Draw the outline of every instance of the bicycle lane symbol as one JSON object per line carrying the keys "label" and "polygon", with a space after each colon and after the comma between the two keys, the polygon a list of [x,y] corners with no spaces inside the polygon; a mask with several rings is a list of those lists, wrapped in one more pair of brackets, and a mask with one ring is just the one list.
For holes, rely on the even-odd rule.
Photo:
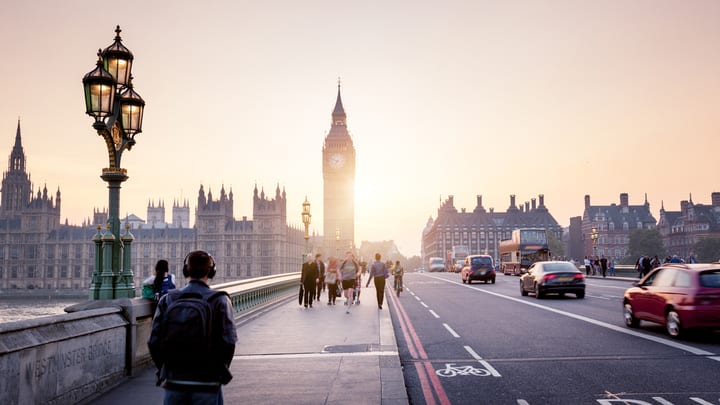
{"label": "bicycle lane symbol", "polygon": [[471,365],[465,366],[455,366],[455,363],[446,363],[444,369],[440,369],[436,370],[436,374],[441,377],[469,376],[478,376],[480,377],[493,375],[493,373],[489,370],[481,368],[477,368]]}

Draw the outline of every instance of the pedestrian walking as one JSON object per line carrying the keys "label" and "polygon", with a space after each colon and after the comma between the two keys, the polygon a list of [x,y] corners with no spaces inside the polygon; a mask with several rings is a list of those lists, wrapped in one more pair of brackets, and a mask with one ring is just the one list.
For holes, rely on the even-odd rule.
{"label": "pedestrian walking", "polygon": [[600,265],[602,273],[603,278],[607,277],[606,276],[608,264],[608,262],[607,258],[603,255],[600,259]]}
{"label": "pedestrian walking", "polygon": [[349,314],[352,303],[357,274],[361,269],[358,262],[354,258],[352,252],[348,251],[346,254],[346,258],[341,264],[339,268],[339,273],[345,298],[345,305],[347,306],[346,313]]}
{"label": "pedestrian walking", "polygon": [[338,268],[337,259],[334,257],[330,257],[328,260],[328,264],[325,275],[325,280],[323,281],[327,284],[328,298],[328,305],[335,305],[337,296],[338,284]]}
{"label": "pedestrian walking", "polygon": [[615,261],[614,259],[610,259],[609,266],[609,275],[614,277],[616,275],[615,270]]}
{"label": "pedestrian walking", "polygon": [[375,253],[375,261],[370,265],[369,276],[365,287],[369,286],[370,280],[373,279],[376,290],[376,293],[378,308],[382,309],[383,302],[384,298],[384,294],[385,280],[389,277],[388,270],[385,264],[380,261],[381,257],[380,253]]}
{"label": "pedestrian walking", "polygon": [[315,256],[315,261],[314,265],[317,269],[318,277],[318,281],[316,284],[316,300],[319,301],[320,299],[321,293],[325,288],[324,278],[325,276],[325,265],[322,259],[322,255],[318,252]]}
{"label": "pedestrian walking", "polygon": [[301,273],[301,282],[303,286],[303,304],[305,308],[312,308],[313,300],[316,294],[316,285],[318,281],[318,270],[311,254],[307,254],[307,260],[303,265]]}
{"label": "pedestrian walking", "polygon": [[213,278],[216,272],[214,259],[205,251],[193,251],[185,257],[182,275],[191,279],[184,288],[171,290],[159,301],[153,318],[151,332],[148,342],[148,347],[153,361],[159,371],[157,383],[165,389],[164,404],[223,404],[223,399],[221,386],[227,384],[232,378],[229,368],[234,355],[235,345],[237,339],[232,306],[227,292],[213,290],[209,286],[209,280]]}
{"label": "pedestrian walking", "polygon": [[586,270],[586,274],[588,277],[591,273],[591,263],[587,255],[584,259],[584,265]]}

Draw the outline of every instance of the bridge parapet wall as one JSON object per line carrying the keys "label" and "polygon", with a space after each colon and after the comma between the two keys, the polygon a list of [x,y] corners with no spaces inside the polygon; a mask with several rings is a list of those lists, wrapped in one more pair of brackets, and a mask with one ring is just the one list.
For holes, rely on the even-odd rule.
{"label": "bridge parapet wall", "polygon": [[[65,308],[67,314],[50,316],[0,324],[0,404],[35,404],[40,403],[53,405],[86,403],[122,382],[136,370],[152,363],[146,343],[150,334],[155,302],[140,298],[130,299],[88,301]],[[213,285],[215,289],[227,291],[231,298],[236,319],[246,317],[277,302],[297,294],[299,283],[299,273],[290,273]]]}

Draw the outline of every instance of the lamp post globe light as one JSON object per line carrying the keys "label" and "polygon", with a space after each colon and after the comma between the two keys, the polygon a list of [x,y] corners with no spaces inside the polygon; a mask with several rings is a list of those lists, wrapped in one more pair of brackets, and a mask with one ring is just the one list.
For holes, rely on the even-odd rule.
{"label": "lamp post globe light", "polygon": [[127,172],[121,165],[121,158],[124,150],[130,150],[135,143],[135,135],[142,132],[142,124],[145,102],[133,88],[131,70],[134,58],[132,52],[122,44],[119,25],[115,31],[116,35],[112,44],[103,50],[98,50],[98,60],[95,68],[82,78],[85,99],[86,113],[94,118],[93,127],[106,143],[109,160],[109,166],[102,169],[101,178],[108,183],[109,200],[107,229],[103,230],[98,224],[98,231],[92,239],[96,246],[96,259],[90,289],[90,300],[136,297],[131,266],[131,244],[134,238],[126,225],[124,234],[120,234],[119,202],[121,184],[128,179]]}
{"label": "lamp post globe light", "polygon": [[309,230],[309,226],[311,222],[310,204],[306,196],[305,200],[302,205],[302,221],[304,225],[305,229],[304,237],[305,241],[305,252],[306,254],[310,253],[308,250]]}
{"label": "lamp post globe light", "polygon": [[598,240],[599,236],[597,227],[593,226],[591,230],[591,237],[593,245],[593,252],[594,256],[597,256],[597,252]]}

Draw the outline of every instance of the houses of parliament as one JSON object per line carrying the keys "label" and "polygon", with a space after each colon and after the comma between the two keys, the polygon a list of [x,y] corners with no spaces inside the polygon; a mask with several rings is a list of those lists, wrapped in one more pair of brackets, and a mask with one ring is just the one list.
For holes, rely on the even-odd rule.
{"label": "houses of parliament", "polygon": [[[201,185],[198,192],[194,227],[189,226],[190,212],[189,201],[173,202],[170,223],[165,222],[166,213],[164,202],[148,202],[146,222],[134,215],[121,219],[123,225],[129,225],[135,240],[132,246],[132,264],[135,286],[139,286],[142,280],[152,274],[156,260],[163,258],[171,262],[171,272],[180,276],[185,255],[192,250],[203,249],[212,254],[217,264],[216,283],[246,278],[296,271],[300,268],[304,246],[304,230],[288,225],[286,192],[278,185],[271,196],[254,187],[252,221],[245,216],[238,220],[233,217],[234,194],[222,187],[217,196]],[[97,231],[97,226],[107,223],[107,210],[94,210],[92,219],[79,226],[61,222],[61,192],[49,193],[46,185],[35,191],[26,167],[26,158],[22,144],[21,128],[19,121],[14,144],[10,154],[8,168],[3,174],[0,205],[0,294],[24,293],[28,290],[44,294],[73,292],[79,295],[86,295],[91,279],[95,256],[92,238]],[[178,285],[184,285],[183,277],[177,277]]]}

